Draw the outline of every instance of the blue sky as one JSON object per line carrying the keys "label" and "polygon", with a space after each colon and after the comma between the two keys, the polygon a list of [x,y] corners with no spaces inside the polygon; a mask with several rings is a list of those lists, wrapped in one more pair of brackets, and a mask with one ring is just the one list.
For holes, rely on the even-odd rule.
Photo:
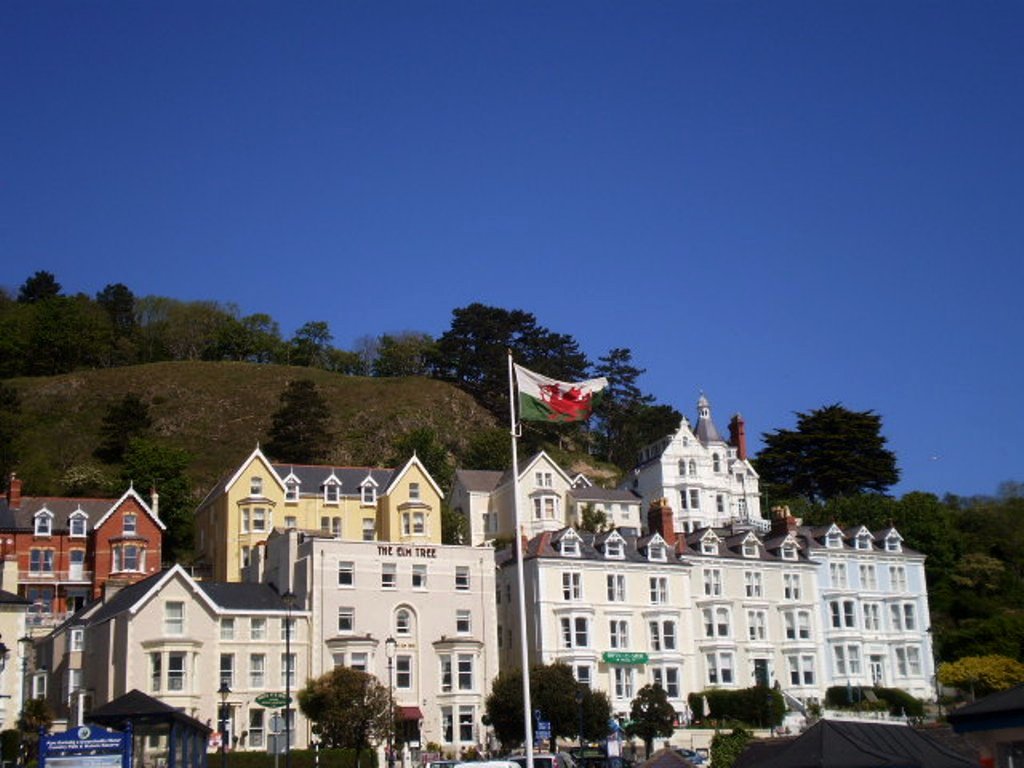
{"label": "blue sky", "polygon": [[120,281],[137,293],[237,303],[241,311],[273,314],[287,336],[307,320],[326,320],[342,349],[366,335],[407,330],[443,333],[454,309],[475,301],[532,311],[547,328],[575,336],[592,359],[623,345],[646,370],[643,388],[694,418],[696,397],[706,391],[720,427],[740,410],[752,436],[794,424],[794,413],[836,402],[879,412],[904,476],[896,492],[993,493],[1001,480],[1024,480],[1021,468],[1024,197],[1024,6],[1021,2],[738,2],[257,2],[43,2],[11,0],[0,5],[0,257],[9,289],[39,269],[52,271],[68,292],[94,292]]}

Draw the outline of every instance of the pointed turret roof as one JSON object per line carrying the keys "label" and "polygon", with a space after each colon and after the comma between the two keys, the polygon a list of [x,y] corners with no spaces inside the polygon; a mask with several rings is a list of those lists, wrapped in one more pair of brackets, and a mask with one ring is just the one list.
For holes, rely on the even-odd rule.
{"label": "pointed turret roof", "polygon": [[701,443],[706,446],[711,442],[724,443],[725,441],[721,436],[711,417],[710,403],[702,392],[697,404],[698,412],[698,420],[694,431],[696,436]]}

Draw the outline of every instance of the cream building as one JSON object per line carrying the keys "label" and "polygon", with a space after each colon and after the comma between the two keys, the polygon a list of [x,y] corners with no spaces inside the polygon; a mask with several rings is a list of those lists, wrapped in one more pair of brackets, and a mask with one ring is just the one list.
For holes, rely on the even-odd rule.
{"label": "cream building", "polygon": [[32,644],[20,640],[26,637],[26,615],[31,602],[6,590],[0,590],[0,730],[14,728],[21,709],[21,703],[26,692],[23,687],[24,679],[23,671],[27,671],[32,653]]}
{"label": "cream building", "polygon": [[313,616],[311,674],[314,678],[341,664],[371,673],[385,684],[392,683],[400,725],[398,740],[413,752],[433,741],[456,755],[464,748],[488,744],[488,735],[482,721],[484,702],[498,671],[494,549],[487,547],[445,546],[431,540],[349,541],[316,532],[290,530],[276,532],[254,557],[249,577],[290,587]]}
{"label": "cream building", "polygon": [[361,468],[271,463],[257,446],[239,468],[212,489],[196,509],[196,538],[200,559],[218,580],[239,581],[254,549],[265,542],[270,532],[276,527],[323,531],[344,540],[440,541],[441,490],[415,455],[401,468]]}
{"label": "cream building", "polygon": [[[539,534],[528,541],[523,560],[528,664],[564,662],[572,667],[579,681],[608,692],[615,712],[625,714],[637,689],[647,683],[660,683],[678,712],[685,714],[687,694],[711,688],[779,687],[792,703],[821,701],[830,685],[880,685],[902,689],[922,698],[931,698],[931,653],[922,555],[906,551],[894,529],[872,534],[864,529],[809,529],[784,513],[766,531],[739,524],[676,534],[674,512],[664,501],[649,510],[647,536],[619,530],[599,534],[581,533],[570,528]],[[513,548],[499,554],[497,601],[502,667],[520,667],[518,580]]]}
{"label": "cream building", "polygon": [[[629,491],[597,488],[581,474],[572,478],[543,450],[521,465],[519,471],[521,518],[520,522],[527,536],[556,531],[567,525],[577,524],[581,521],[584,507],[603,512],[609,527],[631,527],[638,531],[641,525],[641,499]],[[461,470],[456,471],[449,507],[466,519],[469,543],[475,546],[503,538],[510,538],[515,528],[513,471]]]}
{"label": "cream building", "polygon": [[[179,565],[122,589],[78,613],[38,644],[39,662],[49,670],[46,697],[59,718],[75,725],[82,712],[102,705],[136,688],[219,731],[221,698],[217,690],[226,683],[226,730],[232,750],[266,751],[273,711],[262,706],[255,699],[269,692],[292,692],[295,723],[292,742],[297,749],[309,743],[309,727],[294,703],[295,694],[310,675],[309,612],[292,607],[269,585],[195,581]],[[150,744],[154,757],[167,749],[166,744]]]}

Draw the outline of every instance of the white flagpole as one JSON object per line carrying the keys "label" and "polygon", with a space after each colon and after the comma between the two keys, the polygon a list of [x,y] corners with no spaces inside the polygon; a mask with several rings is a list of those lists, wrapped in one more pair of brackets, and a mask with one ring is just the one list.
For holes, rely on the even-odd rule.
{"label": "white flagpole", "polygon": [[516,415],[513,362],[511,350],[508,350],[508,360],[512,463],[513,477],[514,533],[516,551],[518,590],[518,609],[519,615],[524,717],[527,768],[534,768],[532,708],[531,702],[526,614],[524,567],[524,553],[521,527],[519,478],[517,448],[517,431],[518,425]]}

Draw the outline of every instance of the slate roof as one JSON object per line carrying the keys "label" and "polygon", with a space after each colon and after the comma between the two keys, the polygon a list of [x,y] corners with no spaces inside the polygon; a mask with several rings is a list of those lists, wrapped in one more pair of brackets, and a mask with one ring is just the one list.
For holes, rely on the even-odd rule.
{"label": "slate roof", "polygon": [[[213,581],[196,581],[195,584],[214,605],[225,611],[286,611],[287,607],[282,599],[273,588],[266,584],[246,583],[232,583]],[[103,602],[94,604],[82,617],[87,624],[99,623],[126,611],[141,599],[174,569],[173,568],[152,575],[136,583],[123,587]],[[184,570],[176,566],[188,578]]]}
{"label": "slate roof", "polygon": [[218,607],[230,611],[284,611],[288,608],[281,597],[273,588],[266,584],[248,583],[236,583],[205,581],[200,581],[196,584]]}
{"label": "slate roof", "polygon": [[499,471],[458,469],[455,474],[457,484],[462,486],[471,492],[482,492],[486,493],[493,492],[499,485],[505,473]]}
{"label": "slate roof", "polygon": [[118,500],[114,498],[106,499],[100,498],[33,497],[23,496],[19,508],[11,509],[6,498],[0,499],[0,529],[10,530],[15,529],[33,529],[35,514],[45,508],[54,515],[53,528],[54,532],[68,530],[70,515],[80,509],[88,515],[90,529],[97,520],[103,517]]}
{"label": "slate roof", "polygon": [[[822,719],[785,747],[774,750],[771,757],[763,756],[757,763],[758,768],[968,768],[974,765],[972,761],[948,749],[932,738],[906,725],[841,721]],[[753,765],[744,760],[743,765]]]}
{"label": "slate roof", "polygon": [[947,719],[957,733],[964,732],[1024,726],[1024,683],[1012,688],[992,694],[972,703],[959,708],[948,715]]}
{"label": "slate roof", "polygon": [[[575,531],[580,540],[578,557],[563,557],[553,544],[558,542],[572,528],[562,528],[557,531],[541,533],[529,540],[525,548],[524,559],[543,558],[555,558],[568,561],[579,561],[592,560],[604,562],[625,562],[650,563],[644,550],[653,537],[649,535],[640,537],[632,533],[625,533],[626,529],[618,529],[617,533],[624,541],[623,558],[606,558],[603,552],[603,547],[611,532],[599,534],[580,531]],[[515,547],[511,546],[499,553],[498,565],[515,561]],[[659,565],[678,565],[684,567],[689,565],[673,557],[671,547],[667,547],[667,560],[657,561]]]}
{"label": "slate roof", "polygon": [[643,500],[631,491],[627,490],[601,488],[595,486],[587,486],[569,489],[569,495],[579,501],[597,501],[604,502],[638,504]]}
{"label": "slate roof", "polygon": [[332,475],[341,482],[341,496],[358,496],[364,480],[369,476],[373,479],[379,489],[383,490],[388,485],[396,470],[392,468],[348,467],[337,467],[322,465],[302,465],[273,463],[272,467],[282,481],[294,473],[300,484],[299,488],[300,496],[314,494],[319,495],[325,483]]}
{"label": "slate roof", "polygon": [[184,725],[202,733],[204,740],[212,732],[212,728],[157,699],[138,690],[134,689],[125,694],[91,710],[86,720],[112,728],[122,729],[127,722],[137,723],[172,722]]}

